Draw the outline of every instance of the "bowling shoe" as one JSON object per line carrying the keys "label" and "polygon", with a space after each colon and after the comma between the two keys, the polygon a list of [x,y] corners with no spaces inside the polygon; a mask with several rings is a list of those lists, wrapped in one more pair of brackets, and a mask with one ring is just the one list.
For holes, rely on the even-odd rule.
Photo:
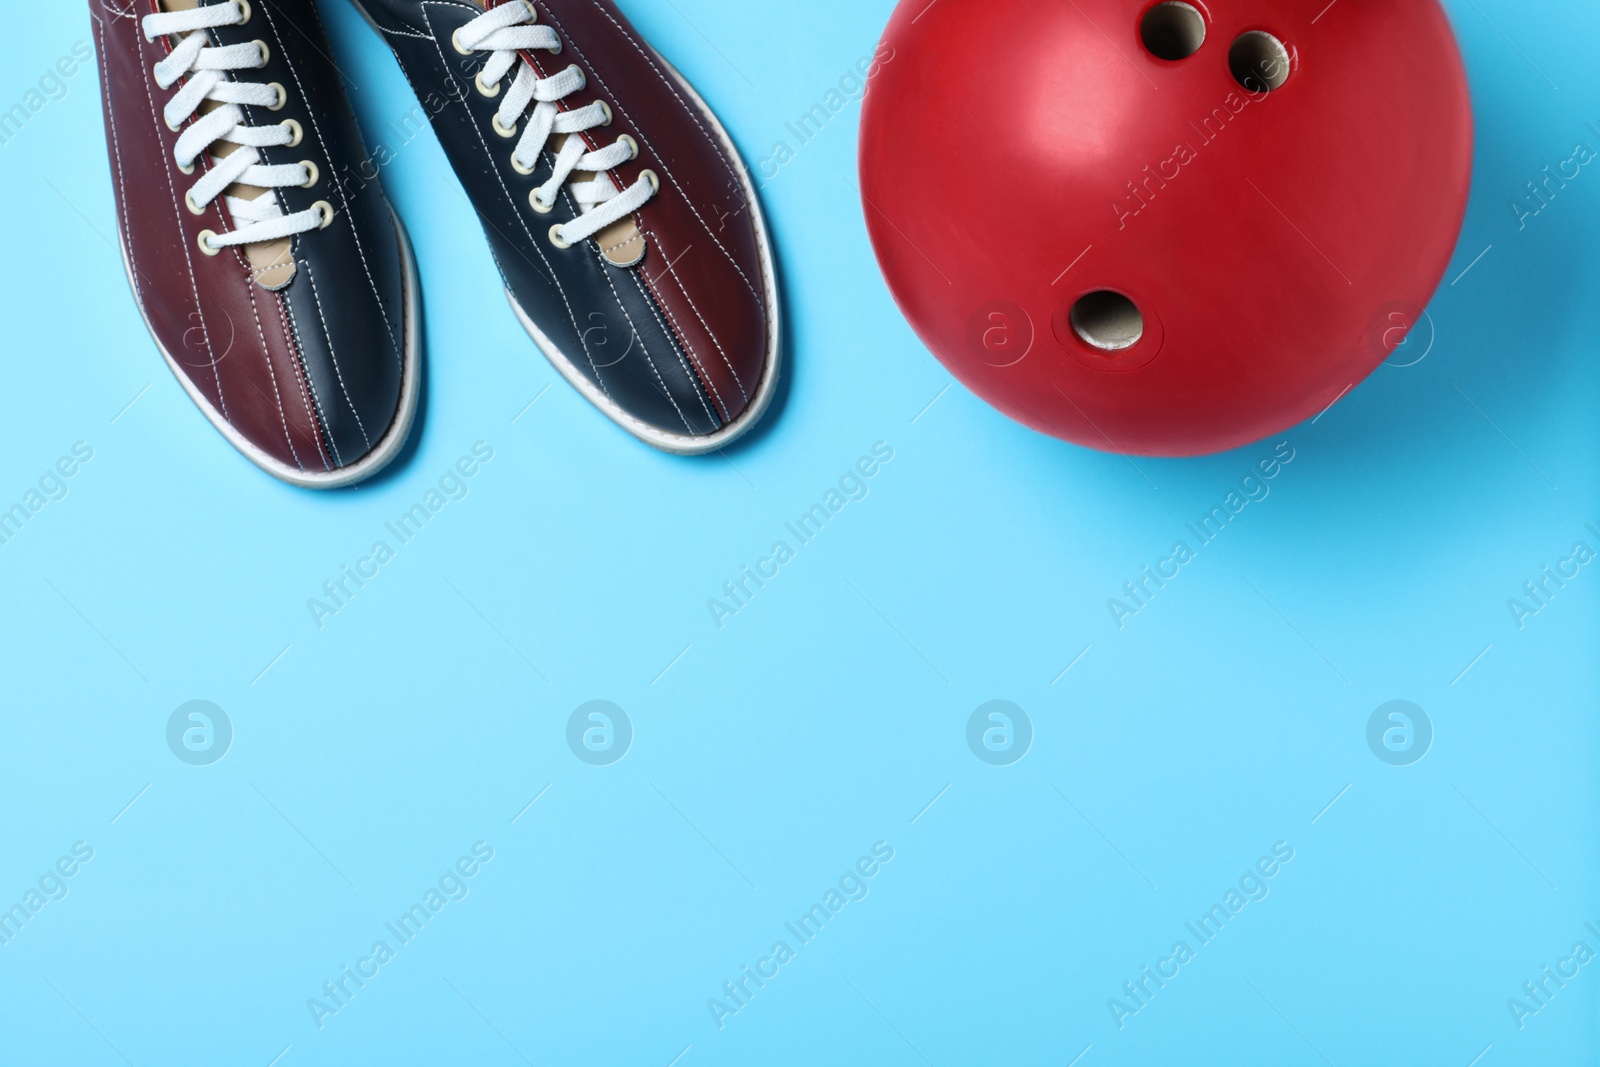
{"label": "bowling shoe", "polygon": [[136,302],[166,362],[202,413],[239,451],[274,476],[302,487],[327,488],[351,484],[378,471],[401,450],[414,415],[418,381],[417,297],[411,255],[401,226],[376,182],[347,199],[329,176],[370,166],[312,0],[90,0],[122,254]]}
{"label": "bowling shoe", "polygon": [[750,428],[768,406],[778,378],[778,307],[771,250],[750,178],[723,126],[686,80],[642,38],[610,0],[361,0],[368,19],[387,41],[423,103],[451,163],[479,216],[513,308],[529,335],[561,374],[601,411],[641,440],[671,453],[696,454],[719,448]]}

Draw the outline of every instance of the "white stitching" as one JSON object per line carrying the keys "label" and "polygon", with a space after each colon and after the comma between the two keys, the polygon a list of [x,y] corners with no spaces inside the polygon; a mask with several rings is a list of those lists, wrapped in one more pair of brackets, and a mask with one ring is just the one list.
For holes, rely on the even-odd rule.
{"label": "white stitching", "polygon": [[[430,32],[422,32],[407,22],[402,22],[408,28],[404,30],[392,30],[381,26],[377,27],[381,33],[414,37],[426,40],[435,40],[437,35]],[[441,6],[447,6],[471,12],[475,14],[481,13],[481,8],[476,8],[468,4],[458,3],[449,3],[445,0],[433,0]],[[429,23],[429,30],[432,31],[431,22],[424,11],[424,20]],[[358,0],[358,6],[363,6]]]}
{"label": "white stitching", "polygon": [[[127,219],[128,205],[125,183],[125,172],[114,110],[111,104],[109,76],[102,86],[102,96],[113,144],[114,161],[118,191],[119,206],[123,218]],[[130,279],[136,300],[146,319],[149,319],[137,269],[130,270]],[[96,33],[102,58],[108,56],[105,39],[103,21],[96,15]],[[124,226],[123,233],[128,246],[128,261],[131,269],[135,260],[131,230]],[[109,75],[109,59],[104,68]]]}
{"label": "white stitching", "polygon": [[291,347],[290,369],[301,395],[302,402],[311,425],[312,440],[316,444],[318,456],[325,469],[332,470],[334,465],[324,446],[324,429],[313,408],[306,387],[304,364],[297,355],[298,340],[286,312],[287,301],[280,295],[276,295],[275,304],[287,344]]}
{"label": "white stitching", "polygon": [[368,450],[372,449],[372,443],[365,429],[364,424],[349,394],[341,372],[323,307],[309,260],[302,259],[300,263],[306,270],[308,279],[312,288],[313,296],[328,344],[333,366],[341,392],[357,422]]}
{"label": "white stitching", "polygon": [[[703,378],[703,370],[698,375],[691,371],[685,363],[683,356],[675,342],[677,335],[661,318],[661,305],[640,279],[637,272],[630,272],[633,282],[648,306],[684,370],[692,385]],[[714,429],[720,427],[724,422],[724,416],[720,416],[710,409],[703,394],[697,388],[696,395],[714,424]],[[696,435],[695,431],[690,427],[690,435]],[[716,401],[721,408],[720,396]],[[699,360],[695,357],[695,364],[699,366]]]}
{"label": "white stitching", "polygon": [[[720,140],[712,136],[688,102],[684,100],[666,75],[640,46],[638,41],[630,34],[595,0],[590,0],[594,7],[602,13],[635,48],[662,81],[717,151],[717,155],[737,184],[741,181],[723,151]],[[764,309],[764,304],[757,294],[751,281],[728,250],[718,239],[675,178],[662,155],[651,148],[661,173],[678,191],[679,197],[699,222],[707,235],[722,252],[740,276],[758,307]],[[637,122],[633,118],[619,96],[611,91],[596,67],[569,33],[565,35],[591,72],[595,79],[616,102],[617,107],[628,119],[643,144],[650,148],[650,142]],[[550,20],[556,25],[563,25],[545,0],[536,0],[548,11]]]}
{"label": "white stitching", "polygon": [[[659,368],[649,350],[641,338],[640,343],[641,354],[644,361],[657,381],[660,392],[669,402],[673,407],[688,434],[693,436],[696,431],[673,395],[666,385]],[[635,335],[638,336],[636,329],[608,273],[606,277],[607,282],[617,300],[618,304]],[[702,408],[706,408],[708,415],[715,421],[715,417],[706,407],[704,399],[700,398]],[[683,357],[678,356],[680,365]],[[671,348],[670,335],[668,342]],[[666,333],[665,326],[661,329]],[[642,424],[645,420],[639,420]]]}
{"label": "white stitching", "polygon": [[[646,364],[656,378],[661,391],[673,406],[688,433],[694,434],[694,429],[676,400],[666,386],[663,378],[646,344],[640,339],[640,349]],[[626,308],[610,276],[610,272],[607,268],[603,274],[608,285],[612,290],[618,306],[627,321],[634,336],[639,337],[637,328]],[[666,328],[662,326],[664,334]],[[705,407],[703,398],[701,402]],[[708,409],[707,414],[712,415]]]}
{"label": "white stitching", "polygon": [[427,34],[409,30],[399,30],[379,27],[380,32],[386,35],[393,36],[403,36],[426,40],[433,39]]}
{"label": "white stitching", "polygon": [[[286,47],[273,19],[269,5],[263,5],[281,53],[285,60],[312,125],[314,133],[331,167],[333,158],[315,117],[315,111],[301,81],[290,50]],[[387,313],[382,296],[379,292],[364,250],[358,226],[350,219],[350,229],[357,252],[385,325],[388,337],[394,343],[397,360],[403,367],[402,343],[396,334]],[[335,179],[333,183],[345,212],[349,217],[349,200],[345,197],[341,184]],[[338,357],[334,356],[336,373]],[[318,28],[322,28],[318,14]],[[330,353],[333,347],[330,337]]]}
{"label": "white stitching", "polygon": [[[705,370],[704,364],[671,310],[665,303],[658,300],[652,300],[672,323],[672,331],[678,338],[698,370],[698,379],[702,381],[710,391],[721,413],[721,420],[725,423],[731,420],[731,415],[726,404]],[[636,284],[639,284],[638,273],[634,272]],[[668,328],[663,324],[663,331]],[[684,370],[688,372],[687,365]],[[659,322],[659,312],[657,316]]]}
{"label": "white stitching", "polygon": [[630,245],[644,243],[644,233],[635,227],[633,235],[610,246],[600,246],[602,253],[609,257],[610,253],[618,251]]}
{"label": "white stitching", "polygon": [[301,471],[306,469],[295,448],[287,422],[286,413],[278,386],[270,355],[270,346],[265,336],[253,285],[246,289],[252,304],[252,310],[262,344],[262,350],[266,357],[266,363],[275,398],[280,414],[280,419],[285,435],[285,440],[297,466]]}
{"label": "white stitching", "polygon": [[[333,455],[333,462],[342,469],[345,465],[325,414],[310,373],[301,355],[298,359],[303,400],[309,388],[308,413],[322,430]],[[290,302],[279,297],[280,315],[287,315],[288,328],[296,349],[304,348],[299,339],[300,331]],[[315,404],[315,413],[311,411]]]}
{"label": "white stitching", "polygon": [[[271,362],[268,344],[260,318],[253,287],[247,286],[247,292],[252,304],[252,310],[262,344],[262,350],[280,414],[280,419],[285,435],[285,441],[297,466],[301,469],[305,469],[294,446],[286,419],[286,413],[282,403]],[[122,167],[120,145],[117,136],[114,111],[109,102],[110,85],[108,78],[104,89],[107,99],[106,113],[111,123],[113,138],[116,147],[119,187],[122,187]],[[134,263],[132,247],[133,238],[131,229],[124,227],[122,231],[129,245],[129,265],[133,267],[132,278],[136,296],[143,311],[145,305],[138,284],[139,273]],[[204,324],[204,318],[201,314],[202,329],[210,346],[209,333]],[[101,38],[102,56],[106,55],[103,33]],[[221,400],[220,374],[218,374],[218,395]],[[142,69],[144,65],[142,54],[139,61]],[[197,311],[198,315],[198,294],[196,289]],[[224,404],[224,417],[227,418],[226,409]],[[147,81],[147,98],[150,96]],[[123,196],[125,206],[125,190]],[[193,278],[191,265],[191,280]],[[102,24],[99,29],[104,30]],[[97,23],[101,21],[97,18]],[[153,98],[151,102],[153,108]],[[214,359],[214,369],[216,364]]]}
{"label": "white stitching", "polygon": [[669,261],[667,267],[694,313],[720,353],[745,401],[748,405],[749,397],[728,355],[701,313],[686,286],[676,272],[674,263]]}
{"label": "white stitching", "polygon": [[[196,309],[210,355],[217,395],[224,419],[231,423],[222,389],[215,351],[205,319],[204,310],[198,291],[198,286],[188,240],[182,231],[183,210],[179,207],[171,161],[166,150],[159,151],[163,161],[163,172],[167,178],[180,239],[179,244],[183,248]],[[141,47],[136,45],[138,53],[138,64],[146,92],[152,118],[159,114],[150,85],[150,71]]]}
{"label": "white stitching", "polygon": [[[543,250],[528,228],[516,200],[511,194],[504,181],[474,116],[464,99],[457,99],[455,94],[447,94],[450,98],[461,105],[467,114],[469,126],[479,138],[490,165],[490,169],[506,196],[515,217],[527,236],[530,246],[544,264],[568,312],[573,329],[598,380],[599,370],[589,349],[570,302],[553,267],[545,256]],[[443,3],[439,0],[423,0],[423,16],[431,32],[433,27],[428,10],[430,3],[462,10],[462,5]],[[431,38],[440,57],[442,65],[449,71],[450,65],[438,41],[438,35],[436,30]],[[605,394],[609,398],[608,390]],[[605,387],[601,385],[603,392]]]}

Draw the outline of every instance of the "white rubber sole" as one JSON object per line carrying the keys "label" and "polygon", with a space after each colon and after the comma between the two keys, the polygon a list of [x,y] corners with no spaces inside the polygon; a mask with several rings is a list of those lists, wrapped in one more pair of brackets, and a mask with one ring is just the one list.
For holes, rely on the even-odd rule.
{"label": "white rubber sole", "polygon": [[[175,378],[207,419],[237,450],[258,467],[282,481],[306,489],[334,489],[347,487],[373,476],[386,467],[404,448],[416,413],[419,391],[418,349],[420,344],[418,321],[417,274],[411,246],[403,224],[391,205],[390,209],[399,241],[403,270],[404,340],[400,405],[394,420],[370,452],[354,465],[324,472],[309,471],[291,466],[264,452],[240,434],[194,385],[155,334],[135,291],[135,299],[150,335]],[[130,287],[135,274],[119,229],[119,241]]]}

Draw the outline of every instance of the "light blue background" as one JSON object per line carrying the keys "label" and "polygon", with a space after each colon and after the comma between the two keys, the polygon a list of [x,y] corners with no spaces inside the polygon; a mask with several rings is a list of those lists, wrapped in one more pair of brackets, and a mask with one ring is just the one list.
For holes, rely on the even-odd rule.
{"label": "light blue background", "polygon": [[[1339,1064],[1544,1065],[1600,1062],[1600,965],[1591,964],[1519,1032],[1505,1002],[1600,923],[1595,834],[1600,568],[1591,565],[1520,631],[1506,602],[1600,523],[1596,353],[1600,176],[1590,168],[1522,231],[1507,204],[1600,123],[1600,18],[1580,0],[1450,0],[1479,110],[1476,191],[1420,364],[1382,368],[1318,421],[1286,432],[1297,459],[1122,632],[1105,603],[1226,494],[1273,441],[1207,460],[1130,462],[1033,435],[971,397],[917,343],[878,276],[857,202],[854,103],[763,188],[783,268],[791,392],[766,434],[722,459],[682,460],[652,453],[606,423],[536,353],[506,305],[477,222],[429,132],[403,145],[383,178],[414,239],[427,304],[427,409],[416,452],[396,474],[361,490],[320,495],[279,485],[236,455],[193,409],[146,336],[123,278],[93,69],[0,149],[1,504],[8,506],[80,439],[95,457],[0,554],[3,657],[0,905],[16,900],[77,840],[95,856],[0,954],[0,1064],[519,1064]],[[624,9],[715,105],[752,165],[875,43],[892,6],[885,0],[623,2]],[[896,452],[869,488],[720,631],[705,604],[879,440]],[[706,1005],[878,840],[896,850],[870,886],[720,1031]],[[305,605],[479,440],[495,459],[322,630]],[[496,857],[320,1031],[305,1006],[478,840]],[[1120,1031],[1107,1003],[1280,840],[1295,859]],[[346,3],[322,8],[370,142],[386,141],[417,103],[385,49]],[[16,6],[0,44],[0,107],[8,107],[91,29],[78,1]],[[596,697],[625,707],[637,731],[630,753],[607,768],[580,763],[564,741],[568,714]],[[226,758],[208,768],[182,764],[165,745],[167,716],[191,698],[219,703],[237,732]],[[1437,737],[1414,767],[1384,765],[1364,741],[1371,711],[1397,697],[1426,708]],[[1024,707],[1037,735],[1012,767],[980,763],[964,740],[968,715],[997,697]]]}

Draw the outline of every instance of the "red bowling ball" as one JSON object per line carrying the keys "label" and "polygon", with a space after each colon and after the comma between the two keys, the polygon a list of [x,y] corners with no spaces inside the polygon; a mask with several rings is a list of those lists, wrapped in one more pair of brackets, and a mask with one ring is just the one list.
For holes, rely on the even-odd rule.
{"label": "red bowling ball", "polygon": [[1106,451],[1165,456],[1206,454],[1250,443],[1318,414],[1371,372],[1404,338],[1438,285],[1457,242],[1471,182],[1472,118],[1464,70],[1449,22],[1435,0],[903,0],[883,39],[895,58],[876,73],[865,101],[861,135],[861,188],[871,241],[894,296],[917,333],[953,374],[1004,413],[1045,433]]}

